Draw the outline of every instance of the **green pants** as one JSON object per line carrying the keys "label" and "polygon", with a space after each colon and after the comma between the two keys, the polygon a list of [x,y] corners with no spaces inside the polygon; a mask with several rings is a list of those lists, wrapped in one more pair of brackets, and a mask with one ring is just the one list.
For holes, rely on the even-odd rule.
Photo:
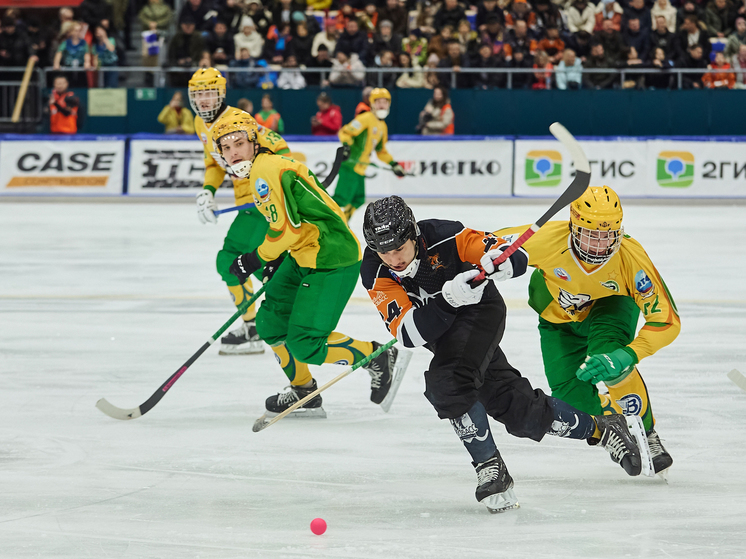
{"label": "green pants", "polygon": [[334,330],[358,280],[360,262],[344,268],[322,270],[300,267],[292,257],[287,256],[270,281],[266,284],[265,299],[258,312],[256,320],[257,331],[261,338],[272,346],[284,342],[290,352],[300,362],[317,365],[324,363],[327,353],[327,339]]}
{"label": "green pants", "polygon": [[352,166],[343,163],[340,168],[338,181],[333,198],[336,203],[343,209],[349,205],[357,209],[365,203],[365,177],[358,174],[354,171]]}
{"label": "green pants", "polygon": [[602,411],[596,386],[592,383],[579,380],[575,373],[588,355],[609,352],[629,344],[635,336],[640,311],[633,299],[625,296],[610,296],[594,302],[593,307],[584,321],[555,324],[539,317],[539,328],[542,353],[546,377],[554,397],[558,398],[579,409],[593,415],[600,415]]}
{"label": "green pants", "polygon": [[[256,208],[246,211],[239,211],[228,231],[224,241],[223,248],[217,253],[216,264],[217,270],[224,282],[231,287],[240,285],[238,279],[228,271],[233,261],[242,254],[252,252],[263,242],[269,225],[264,216]],[[261,271],[254,275],[261,280]]]}

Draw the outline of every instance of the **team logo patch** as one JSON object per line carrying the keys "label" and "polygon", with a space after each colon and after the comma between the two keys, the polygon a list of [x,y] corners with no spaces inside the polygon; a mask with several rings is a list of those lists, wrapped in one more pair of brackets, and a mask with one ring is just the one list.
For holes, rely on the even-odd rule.
{"label": "team logo patch", "polygon": [[559,268],[559,267],[554,269],[554,273],[558,278],[563,280],[566,281],[571,281],[571,277],[568,272],[563,269],[564,268]]}
{"label": "team logo patch", "polygon": [[259,197],[261,202],[265,202],[269,200],[270,191],[269,187],[266,181],[262,178],[258,178],[255,183],[255,187],[257,194]]}
{"label": "team logo patch", "polygon": [[207,144],[207,137],[205,133],[201,133],[200,136],[201,139],[204,144]]}
{"label": "team logo patch", "polygon": [[642,297],[645,298],[650,297],[654,292],[654,286],[652,282],[644,270],[639,270],[636,274],[634,279],[635,283],[635,287]]}
{"label": "team logo patch", "polygon": [[434,254],[436,255],[430,256],[428,257],[430,265],[433,270],[444,268],[444,266],[439,257],[438,253]]}
{"label": "team logo patch", "polygon": [[616,401],[622,410],[624,415],[639,415],[642,410],[642,398],[637,394],[633,393],[624,396],[624,397]]}
{"label": "team logo patch", "polygon": [[333,364],[342,365],[350,365],[349,361],[345,359],[342,359],[337,361]]}
{"label": "team logo patch", "polygon": [[602,286],[615,292],[619,293],[620,289],[618,283],[612,280],[609,280],[604,282],[600,282]]}

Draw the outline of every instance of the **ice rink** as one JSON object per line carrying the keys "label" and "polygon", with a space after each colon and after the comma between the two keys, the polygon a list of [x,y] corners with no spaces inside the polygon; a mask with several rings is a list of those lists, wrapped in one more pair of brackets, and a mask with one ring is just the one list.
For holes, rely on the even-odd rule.
{"label": "ice rink", "polygon": [[[153,410],[132,422],[110,419],[93,406],[101,396],[120,407],[135,407],[145,400],[235,312],[213,264],[232,216],[222,215],[217,226],[199,224],[193,203],[0,203],[0,558],[443,558],[665,558],[746,557],[746,395],[725,376],[734,367],[746,373],[746,297],[743,286],[746,263],[746,206],[626,204],[624,230],[643,243],[675,298],[683,321],[679,339],[642,363],[660,435],[675,460],[668,479],[631,478],[602,451],[580,442],[547,437],[542,443],[511,437],[494,422],[495,439],[514,479],[521,509],[493,516],[474,497],[476,478],[468,456],[448,422],[440,421],[422,393],[429,352],[417,349],[389,415],[369,402],[369,375],[361,370],[324,392],[325,420],[286,419],[258,434],[251,431],[253,420],[262,414],[264,399],[288,384],[269,350],[260,356],[224,357],[213,347],[195,363]],[[535,314],[526,304],[527,277],[500,286],[509,304],[507,331],[502,345],[509,359],[535,386],[545,388]],[[534,222],[547,208],[544,203],[508,204],[487,205],[413,205],[417,218],[457,218],[469,227],[488,230]],[[337,329],[356,337],[385,341],[391,339],[360,285]],[[329,528],[324,536],[313,536],[308,525],[315,516],[325,518]],[[320,385],[339,374],[340,367],[313,368]],[[353,217],[353,227],[361,238],[362,211]]]}

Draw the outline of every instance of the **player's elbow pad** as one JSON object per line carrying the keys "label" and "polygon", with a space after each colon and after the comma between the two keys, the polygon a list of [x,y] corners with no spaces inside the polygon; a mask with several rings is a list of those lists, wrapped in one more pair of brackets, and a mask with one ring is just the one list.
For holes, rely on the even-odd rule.
{"label": "player's elbow pad", "polygon": [[513,270],[513,279],[522,275],[527,271],[529,258],[528,253],[522,248],[518,248],[509,258],[511,262]]}

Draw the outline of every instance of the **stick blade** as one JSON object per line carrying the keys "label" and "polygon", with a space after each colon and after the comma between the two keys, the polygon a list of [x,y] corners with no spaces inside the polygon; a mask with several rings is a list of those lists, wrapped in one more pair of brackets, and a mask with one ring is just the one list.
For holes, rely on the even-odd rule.
{"label": "stick blade", "polygon": [[105,398],[102,398],[97,401],[96,406],[97,408],[107,415],[115,419],[122,420],[129,420],[137,418],[142,415],[139,407],[130,409],[123,409],[115,406],[108,402]]}
{"label": "stick blade", "polygon": [[412,351],[400,350],[398,356],[395,366],[394,376],[388,393],[382,402],[381,407],[384,412],[388,413],[395,398],[404,376],[412,356]]}
{"label": "stick blade", "polygon": [[740,388],[746,392],[746,377],[736,369],[732,369],[727,375],[730,380]]}
{"label": "stick blade", "polygon": [[548,127],[550,131],[555,138],[562,143],[565,148],[570,152],[576,171],[581,171],[586,173],[590,173],[590,166],[586,156],[576,139],[573,136],[560,122],[555,122]]}

